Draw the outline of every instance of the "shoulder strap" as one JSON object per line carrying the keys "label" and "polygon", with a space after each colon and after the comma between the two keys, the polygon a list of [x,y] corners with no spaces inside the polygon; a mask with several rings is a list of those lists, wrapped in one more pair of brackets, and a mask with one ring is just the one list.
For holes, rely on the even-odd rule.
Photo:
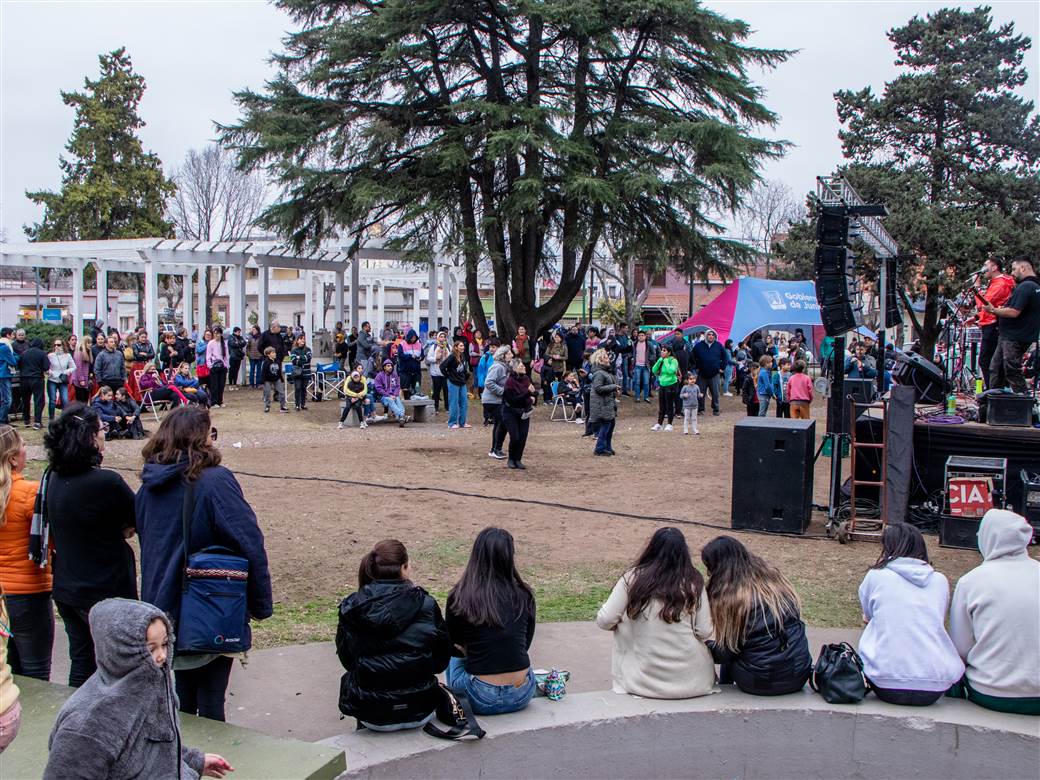
{"label": "shoulder strap", "polygon": [[190,480],[186,481],[182,507],[182,521],[183,543],[184,552],[183,559],[183,569],[186,570],[188,565],[190,535],[194,506],[194,482]]}

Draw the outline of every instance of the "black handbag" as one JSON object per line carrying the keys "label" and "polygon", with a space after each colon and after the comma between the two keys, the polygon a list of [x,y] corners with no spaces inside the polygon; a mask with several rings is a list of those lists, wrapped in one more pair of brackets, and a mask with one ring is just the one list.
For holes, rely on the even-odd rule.
{"label": "black handbag", "polygon": [[867,691],[862,661],[855,649],[847,641],[839,644],[830,644],[822,646],[819,656],[812,671],[809,682],[813,690],[821,694],[827,703],[857,703],[863,700]]}
{"label": "black handbag", "polygon": [[452,740],[458,740],[471,736],[479,740],[483,738],[486,734],[477,721],[466,695],[457,694],[443,684],[439,684],[439,691],[438,702],[436,709],[436,719],[450,728],[445,730],[438,727],[431,721],[423,727],[425,733],[438,738]]}

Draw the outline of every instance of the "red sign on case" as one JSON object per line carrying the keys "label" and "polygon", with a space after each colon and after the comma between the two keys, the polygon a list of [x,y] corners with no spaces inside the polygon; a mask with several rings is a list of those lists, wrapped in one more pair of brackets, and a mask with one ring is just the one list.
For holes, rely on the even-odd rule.
{"label": "red sign on case", "polygon": [[948,482],[948,498],[951,515],[970,517],[982,517],[989,509],[993,508],[992,489],[991,479],[987,477],[951,477]]}

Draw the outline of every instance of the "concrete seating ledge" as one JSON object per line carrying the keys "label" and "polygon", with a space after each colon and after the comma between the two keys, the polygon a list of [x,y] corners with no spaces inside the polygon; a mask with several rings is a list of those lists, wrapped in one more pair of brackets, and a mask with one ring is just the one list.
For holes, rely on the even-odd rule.
{"label": "concrete seating ledge", "polygon": [[872,696],[857,705],[832,705],[809,691],[782,697],[754,697],[729,687],[716,694],[696,699],[671,701],[644,699],[605,691],[569,694],[560,703],[537,697],[524,712],[479,719],[489,734],[481,741],[448,742],[414,731],[385,734],[354,730],[318,743],[346,752],[347,771],[340,778],[634,778],[638,777],[727,778],[826,778],[849,777],[894,778],[1037,778],[1040,749],[1040,718],[991,712],[966,701],[945,699],[925,709],[884,704]]}
{"label": "concrete seating ledge", "polygon": [[[181,715],[183,743],[206,752],[222,754],[237,770],[227,777],[239,780],[269,779],[274,780],[331,780],[341,774],[345,767],[343,751],[335,748],[291,739],[277,738],[248,729],[193,716]],[[5,780],[28,780],[41,777],[47,761],[49,736],[58,712],[74,689],[62,685],[16,676],[22,707],[22,724],[18,735],[12,744],[0,757],[0,776]]]}

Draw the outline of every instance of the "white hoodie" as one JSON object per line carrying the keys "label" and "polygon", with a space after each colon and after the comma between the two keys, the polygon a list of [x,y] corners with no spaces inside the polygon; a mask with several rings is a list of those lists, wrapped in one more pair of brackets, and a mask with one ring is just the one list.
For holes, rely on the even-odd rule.
{"label": "white hoodie", "polygon": [[967,677],[972,688],[985,695],[1007,698],[1040,698],[1040,562],[1029,557],[1026,550],[1034,531],[1022,516],[1010,511],[993,509],[988,511],[981,521],[978,533],[978,545],[985,561],[961,578],[955,589],[950,612],[950,634],[957,649],[967,665]]}
{"label": "white hoodie", "polygon": [[889,561],[884,568],[869,570],[858,590],[864,616],[869,621],[860,639],[858,651],[864,663],[864,672],[871,682],[881,688],[931,692],[944,691],[961,679],[965,668],[943,625],[949,598],[949,585],[946,577],[918,558],[900,557]]}

